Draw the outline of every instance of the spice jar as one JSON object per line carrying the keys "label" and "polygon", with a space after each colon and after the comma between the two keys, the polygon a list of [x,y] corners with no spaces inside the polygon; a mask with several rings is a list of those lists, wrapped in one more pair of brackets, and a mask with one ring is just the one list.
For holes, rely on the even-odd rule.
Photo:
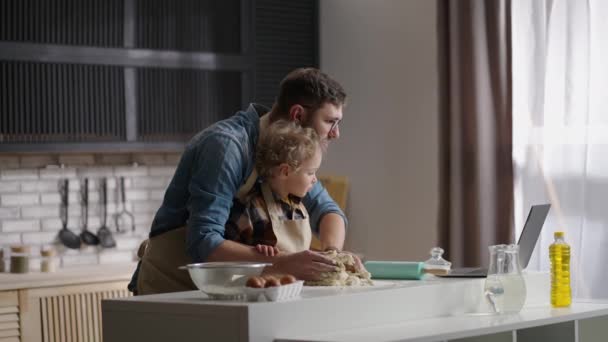
{"label": "spice jar", "polygon": [[40,268],[41,272],[55,272],[57,268],[57,263],[55,250],[51,247],[47,247],[49,248],[45,248],[41,249],[41,266]]}
{"label": "spice jar", "polygon": [[5,267],[4,252],[4,248],[0,247],[0,273],[1,273],[5,272]]}
{"label": "spice jar", "polygon": [[29,272],[29,254],[30,250],[28,246],[11,246],[10,265],[10,273],[25,273]]}

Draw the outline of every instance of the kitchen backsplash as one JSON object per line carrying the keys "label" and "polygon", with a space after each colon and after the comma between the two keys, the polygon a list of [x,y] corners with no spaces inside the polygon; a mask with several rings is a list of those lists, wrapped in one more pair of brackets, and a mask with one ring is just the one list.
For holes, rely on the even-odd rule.
{"label": "kitchen backsplash", "polygon": [[[0,155],[0,244],[6,258],[11,245],[21,244],[30,246],[30,269],[35,270],[40,268],[40,248],[52,245],[57,249],[61,267],[128,262],[135,260],[137,248],[142,240],[146,238],[154,215],[161,203],[166,189],[181,155],[176,153],[159,153],[157,154],[77,154],[55,155]],[[111,230],[117,243],[115,248],[106,249],[89,246],[76,250],[64,248],[58,240],[58,233],[63,226],[59,217],[60,199],[58,184],[60,179],[69,178],[68,228],[78,235],[81,231],[80,187],[84,178],[89,178],[89,193],[88,226],[91,232],[96,233],[101,224],[99,200],[99,180],[107,176],[107,225]],[[126,208],[134,215],[135,231],[132,233],[130,226],[125,233],[117,233],[112,215],[122,210],[117,184],[121,176],[125,178]]]}

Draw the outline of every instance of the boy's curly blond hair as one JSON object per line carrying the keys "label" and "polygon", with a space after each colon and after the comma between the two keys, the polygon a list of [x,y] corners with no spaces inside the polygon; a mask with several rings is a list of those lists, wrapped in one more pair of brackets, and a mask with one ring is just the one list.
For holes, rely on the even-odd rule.
{"label": "boy's curly blond hair", "polygon": [[255,165],[258,173],[262,178],[267,178],[272,176],[274,168],[284,163],[297,170],[304,161],[312,157],[320,148],[320,138],[314,129],[303,127],[291,121],[279,120],[269,125],[260,139],[257,146]]}

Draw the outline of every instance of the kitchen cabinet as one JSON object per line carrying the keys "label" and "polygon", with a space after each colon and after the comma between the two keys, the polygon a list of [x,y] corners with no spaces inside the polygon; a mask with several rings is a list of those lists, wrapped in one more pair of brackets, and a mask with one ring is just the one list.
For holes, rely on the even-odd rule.
{"label": "kitchen cabinet", "polygon": [[0,274],[0,341],[30,342],[73,341],[102,341],[102,325],[101,300],[131,296],[126,287],[135,265],[128,265],[113,265],[63,270],[53,273],[33,273],[20,275],[12,274]]}
{"label": "kitchen cabinet", "polygon": [[18,296],[18,291],[6,291],[4,292],[0,292],[0,341],[19,341],[20,334],[20,330]]}
{"label": "kitchen cabinet", "polygon": [[275,0],[185,0],[181,1],[161,0],[63,0],[59,2],[8,0],[0,2],[0,87],[0,152],[103,152],[180,151],[191,136],[203,128],[244,108],[252,101],[271,106],[280,81],[288,71],[301,66],[318,66],[318,0],[291,2]]}

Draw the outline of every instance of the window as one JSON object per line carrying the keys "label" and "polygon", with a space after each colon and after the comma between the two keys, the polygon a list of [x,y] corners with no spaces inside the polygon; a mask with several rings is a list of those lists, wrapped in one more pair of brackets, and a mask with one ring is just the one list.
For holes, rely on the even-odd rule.
{"label": "window", "polygon": [[[516,0],[512,2],[513,72],[513,157],[515,165],[515,199],[516,217],[523,217],[531,204],[551,201],[553,205],[529,268],[543,270],[549,270],[548,246],[553,242],[553,231],[563,230],[572,249],[571,260],[573,295],[577,300],[608,298],[608,289],[604,285],[608,280],[601,256],[608,242],[608,211],[605,203],[608,196],[608,144],[606,133],[608,129],[608,66],[605,62],[608,58],[608,2],[601,0],[573,1],[538,1]],[[515,228],[520,232],[523,222]]]}

